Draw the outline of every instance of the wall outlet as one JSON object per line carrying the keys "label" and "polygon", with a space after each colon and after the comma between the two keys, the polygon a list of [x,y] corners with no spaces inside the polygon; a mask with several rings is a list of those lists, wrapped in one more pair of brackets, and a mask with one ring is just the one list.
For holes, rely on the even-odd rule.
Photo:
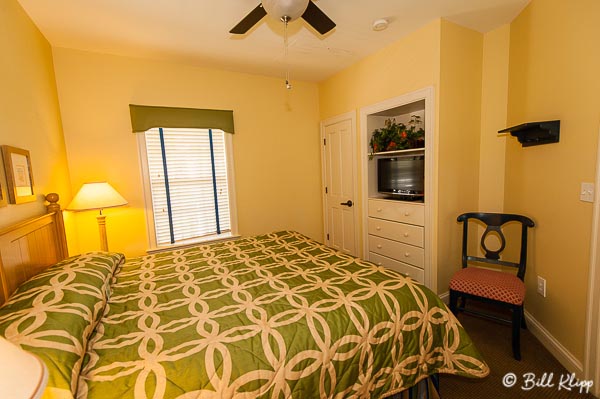
{"label": "wall outlet", "polygon": [[592,183],[588,183],[582,182],[581,184],[580,199],[581,201],[590,202],[594,202],[594,184]]}
{"label": "wall outlet", "polygon": [[546,280],[543,278],[539,276],[537,278],[537,291],[541,296],[546,297]]}

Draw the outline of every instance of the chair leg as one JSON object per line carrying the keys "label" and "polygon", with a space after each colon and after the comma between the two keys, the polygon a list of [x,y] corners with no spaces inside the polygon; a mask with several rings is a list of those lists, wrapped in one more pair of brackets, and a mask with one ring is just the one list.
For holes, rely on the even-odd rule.
{"label": "chair leg", "polygon": [[513,355],[516,360],[521,360],[520,345],[520,330],[523,317],[522,318],[523,310],[523,306],[514,306],[512,312],[512,343]]}
{"label": "chair leg", "polygon": [[449,290],[449,307],[453,314],[457,315],[457,308],[458,292],[457,292],[453,290]]}
{"label": "chair leg", "polygon": [[437,393],[439,393],[440,386],[439,375],[438,373],[431,375],[430,378]]}
{"label": "chair leg", "polygon": [[521,313],[522,311],[521,318],[521,328],[527,330],[527,327],[524,312],[524,307],[521,307]]}

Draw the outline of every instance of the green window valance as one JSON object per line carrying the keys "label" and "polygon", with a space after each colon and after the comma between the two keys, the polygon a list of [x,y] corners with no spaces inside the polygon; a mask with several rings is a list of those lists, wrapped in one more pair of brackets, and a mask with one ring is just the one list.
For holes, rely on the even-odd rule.
{"label": "green window valance", "polygon": [[229,110],[217,110],[151,106],[133,105],[129,104],[132,125],[132,129],[134,133],[144,132],[152,128],[160,127],[171,128],[193,128],[206,129],[210,128],[223,130],[228,133],[234,133],[233,111]]}

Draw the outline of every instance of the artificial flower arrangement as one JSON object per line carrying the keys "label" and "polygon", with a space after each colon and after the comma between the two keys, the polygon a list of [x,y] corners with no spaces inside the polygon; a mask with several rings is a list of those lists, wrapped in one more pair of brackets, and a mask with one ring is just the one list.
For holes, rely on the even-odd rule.
{"label": "artificial flower arrangement", "polygon": [[402,123],[396,123],[395,119],[389,119],[385,120],[385,126],[379,129],[374,129],[370,142],[371,154],[379,152],[391,151],[416,148],[423,148],[425,143],[424,138],[425,132],[421,125],[421,117],[416,115],[411,115],[411,119],[407,126]]}

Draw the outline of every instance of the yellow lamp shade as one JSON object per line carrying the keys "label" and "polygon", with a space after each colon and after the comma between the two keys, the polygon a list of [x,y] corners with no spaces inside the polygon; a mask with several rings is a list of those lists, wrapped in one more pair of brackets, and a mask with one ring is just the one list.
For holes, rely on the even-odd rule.
{"label": "yellow lamp shade", "polygon": [[66,209],[69,210],[77,211],[101,209],[126,205],[128,203],[108,182],[93,182],[89,183],[84,183],[76,195]]}

